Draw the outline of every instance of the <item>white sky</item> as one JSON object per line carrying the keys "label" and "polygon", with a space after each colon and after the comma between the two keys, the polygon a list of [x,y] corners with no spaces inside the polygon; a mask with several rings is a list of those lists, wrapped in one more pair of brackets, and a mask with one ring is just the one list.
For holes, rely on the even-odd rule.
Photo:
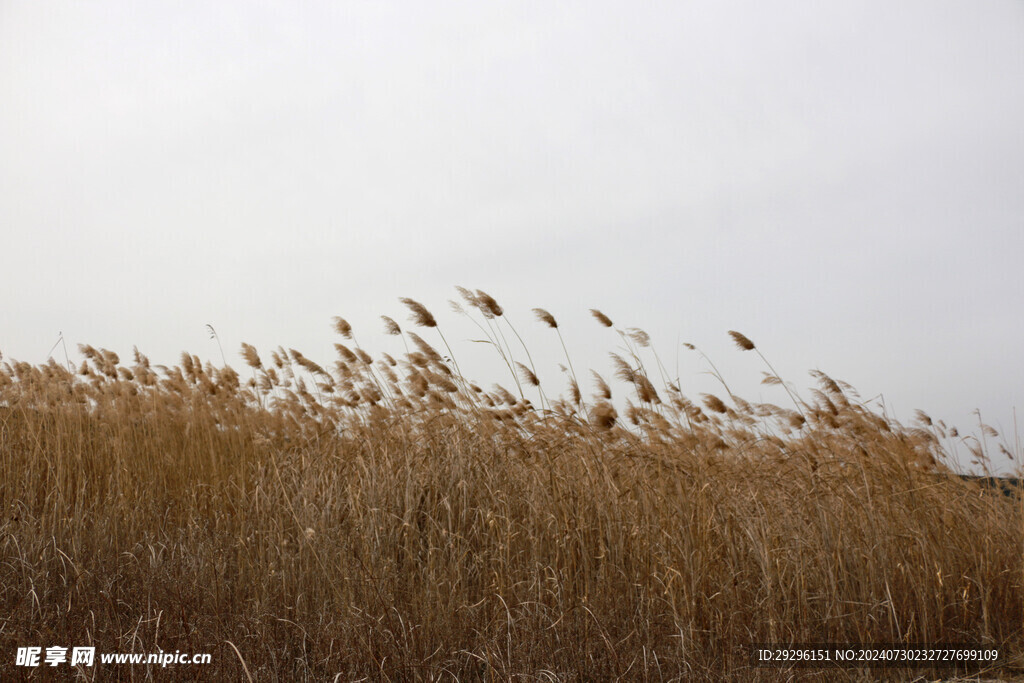
{"label": "white sky", "polygon": [[[732,348],[725,331],[736,328],[752,338],[785,377],[804,389],[812,367],[853,383],[866,398],[881,393],[902,420],[917,407],[966,429],[974,408],[1009,435],[1014,405],[1024,411],[1024,124],[1024,5],[1017,1],[791,2],[263,2],[0,2],[0,349],[7,358],[43,363],[57,337],[114,349],[127,359],[134,344],[157,362],[176,362],[181,350],[220,358],[204,326],[214,324],[234,365],[241,340],[267,351],[281,343],[323,362],[333,361],[331,315],[349,318],[364,347],[397,352],[401,344],[380,334],[380,314],[406,321],[397,296],[418,298],[436,313],[470,375],[507,383],[497,357],[470,343],[476,328],[447,311],[454,285],[483,288],[504,304],[538,360],[551,393],[561,386],[558,342],[528,311],[543,306],[558,316],[576,364],[605,372],[616,338],[590,319],[586,309],[599,307],[620,325],[646,328],[667,365],[675,365],[679,340],[700,345],[747,397],[786,404],[779,388],[759,387],[761,361]],[[696,356],[679,351],[680,375],[691,397],[712,389]]]}

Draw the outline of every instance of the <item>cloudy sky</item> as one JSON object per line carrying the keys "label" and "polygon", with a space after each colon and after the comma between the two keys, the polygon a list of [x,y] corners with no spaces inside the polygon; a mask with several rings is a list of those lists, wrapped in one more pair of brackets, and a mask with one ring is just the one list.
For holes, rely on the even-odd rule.
{"label": "cloudy sky", "polygon": [[760,387],[760,359],[732,348],[726,332],[735,328],[753,339],[784,377],[806,388],[812,367],[848,381],[907,421],[916,407],[968,429],[975,409],[1012,440],[1014,406],[1024,412],[1024,5],[1016,0],[792,3],[788,2],[128,2],[74,3],[0,0],[0,345],[5,358],[43,363],[60,333],[73,345],[85,342],[129,355],[134,344],[158,362],[176,362],[181,350],[220,359],[204,325],[214,324],[233,365],[242,340],[266,351],[281,344],[328,363],[332,357],[331,315],[349,318],[365,347],[395,352],[395,339],[382,336],[379,314],[406,320],[398,296],[412,296],[434,310],[471,375],[504,382],[496,356],[468,340],[479,336],[471,323],[447,310],[456,285],[485,289],[504,305],[552,384],[559,387],[559,345],[528,311],[538,305],[556,314],[576,363],[605,371],[616,337],[589,318],[588,308],[600,308],[622,327],[641,326],[692,395],[711,389],[700,360],[679,342],[698,344],[749,398],[785,403],[779,388]]}

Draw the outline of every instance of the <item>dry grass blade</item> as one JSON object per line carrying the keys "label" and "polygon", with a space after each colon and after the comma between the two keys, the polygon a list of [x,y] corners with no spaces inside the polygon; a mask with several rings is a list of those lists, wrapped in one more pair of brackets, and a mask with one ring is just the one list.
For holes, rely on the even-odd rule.
{"label": "dry grass blade", "polygon": [[243,668],[243,670],[249,683],[253,683],[253,679],[246,663],[240,652],[237,647],[229,640],[224,641],[230,646],[238,658]]}

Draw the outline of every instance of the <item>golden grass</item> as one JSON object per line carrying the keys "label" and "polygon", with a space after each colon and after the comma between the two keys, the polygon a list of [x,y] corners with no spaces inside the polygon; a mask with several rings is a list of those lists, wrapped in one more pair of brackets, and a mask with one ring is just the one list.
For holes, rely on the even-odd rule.
{"label": "golden grass", "polygon": [[[129,365],[109,351],[83,346],[80,369],[6,361],[0,370],[0,672],[10,670],[16,646],[91,645],[108,652],[212,652],[212,665],[159,670],[157,679],[252,680],[507,680],[521,675],[530,680],[783,680],[794,671],[749,668],[747,647],[754,642],[965,642],[994,646],[1019,665],[1023,622],[1021,506],[945,475],[943,442],[963,437],[921,414],[918,427],[904,427],[864,406],[851,388],[819,372],[809,401],[790,390],[796,410],[707,394],[699,406],[656,366],[657,384],[641,358],[654,352],[642,330],[618,331],[625,350],[613,356],[615,374],[627,387],[616,408],[609,385],[595,372],[597,395],[584,400],[572,370],[567,397],[548,398],[531,360],[524,364],[506,340],[507,314],[490,295],[459,288],[471,315],[509,369],[517,391],[479,388],[424,339],[384,316],[386,331],[413,342],[404,358],[369,355],[340,317],[333,328],[349,342],[327,369],[295,350],[276,349],[266,357],[243,343],[244,374],[183,354],[179,367],[153,367],[138,351]],[[415,324],[440,331],[435,316],[416,300],[403,299]],[[87,672],[98,680],[145,678],[143,667]],[[540,323],[559,331],[553,315],[535,308]],[[730,332],[740,349],[757,350],[749,338]],[[822,676],[844,680],[850,673],[831,669]],[[613,323],[594,309],[601,326]]]}

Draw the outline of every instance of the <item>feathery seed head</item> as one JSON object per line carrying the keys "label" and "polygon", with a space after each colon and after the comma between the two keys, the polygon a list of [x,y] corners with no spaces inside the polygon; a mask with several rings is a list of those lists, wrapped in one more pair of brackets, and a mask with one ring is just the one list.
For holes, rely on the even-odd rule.
{"label": "feathery seed head", "polygon": [[437,327],[437,323],[434,317],[424,305],[410,298],[401,298],[400,301],[409,308],[411,313],[410,318],[416,325],[433,328]]}
{"label": "feathery seed head", "polygon": [[630,339],[639,346],[646,348],[650,346],[650,337],[644,330],[637,328],[629,328],[626,333]]}
{"label": "feathery seed head", "polygon": [[575,378],[570,377],[569,380],[570,392],[574,404],[579,405],[582,403],[582,395],[578,384]]}
{"label": "feathery seed head", "polygon": [[590,420],[592,424],[601,429],[607,430],[613,427],[618,416],[617,412],[613,405],[606,401],[600,401],[590,410]]}
{"label": "feathery seed head", "polygon": [[338,354],[345,362],[352,363],[358,360],[356,355],[347,347],[343,344],[339,343],[335,343],[334,345]]}
{"label": "feathery seed head", "polygon": [[711,410],[718,413],[726,413],[728,409],[726,405],[716,396],[712,394],[702,394],[704,397],[704,404]]}
{"label": "feathery seed head", "polygon": [[520,362],[516,361],[515,364],[519,368],[522,379],[528,384],[532,386],[539,386],[539,381],[535,373],[527,366]]}
{"label": "feathery seed head", "polygon": [[481,305],[478,299],[477,295],[470,290],[464,287],[456,286],[456,289],[468,305],[478,309]]}
{"label": "feathery seed head", "polygon": [[333,318],[335,330],[346,339],[352,339],[352,329],[349,323],[341,317],[336,316]]}
{"label": "feathery seed head", "polygon": [[754,343],[744,335],[736,331],[729,331],[729,334],[732,338],[735,344],[742,350],[747,351],[756,349]]}
{"label": "feathery seed head", "polygon": [[612,327],[613,325],[612,321],[605,315],[600,311],[596,309],[589,309],[594,318],[602,325],[606,327]]}
{"label": "feathery seed head", "polygon": [[150,368],[150,363],[149,359],[145,355],[140,353],[137,347],[133,347],[133,358],[135,363],[145,368]]}
{"label": "feathery seed head", "polygon": [[501,317],[503,314],[503,309],[492,296],[478,289],[476,291],[478,301],[480,306],[488,311],[495,317]]}
{"label": "feathery seed head", "polygon": [[438,362],[442,361],[442,356],[428,343],[416,334],[413,332],[409,332],[408,336],[414,343],[421,353],[431,360]]}
{"label": "feathery seed head", "polygon": [[247,365],[254,369],[261,369],[263,364],[255,348],[247,343],[241,342],[242,350],[241,354]]}
{"label": "feathery seed head", "polygon": [[503,402],[508,405],[511,406],[516,404],[517,400],[509,391],[499,384],[495,384],[495,390],[496,398],[499,402]]}
{"label": "feathery seed head", "polygon": [[823,372],[819,371],[816,371],[811,374],[816,377],[824,388],[831,393],[840,396],[844,393],[836,381]]}
{"label": "feathery seed head", "polygon": [[641,401],[647,403],[661,403],[660,398],[652,383],[644,374],[637,372],[634,376],[638,395]]}
{"label": "feathery seed head", "polygon": [[546,324],[551,328],[558,328],[558,323],[551,313],[541,308],[534,308],[533,311],[538,319]]}
{"label": "feathery seed head", "polygon": [[610,355],[616,368],[614,375],[623,381],[631,383],[635,381],[636,371],[631,367],[629,363],[616,353],[611,352]]}

